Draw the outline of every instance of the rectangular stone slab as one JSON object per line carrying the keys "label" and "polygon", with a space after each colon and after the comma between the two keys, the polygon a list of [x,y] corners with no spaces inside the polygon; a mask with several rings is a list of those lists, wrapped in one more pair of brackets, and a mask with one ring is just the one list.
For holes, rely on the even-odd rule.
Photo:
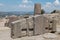
{"label": "rectangular stone slab", "polygon": [[20,20],[18,20],[14,22],[11,23],[12,27],[11,28],[11,37],[14,38],[18,38],[23,36],[22,31],[22,29],[27,29],[27,27],[26,20],[24,19]]}
{"label": "rectangular stone slab", "polygon": [[49,27],[49,24],[50,22],[48,18],[44,17],[43,18],[43,23],[44,29],[43,27],[44,33],[49,33],[49,29],[48,31]]}
{"label": "rectangular stone slab", "polygon": [[33,17],[30,17],[25,20],[27,20],[28,28],[31,29],[33,28]]}
{"label": "rectangular stone slab", "polygon": [[31,30],[34,28],[33,21],[33,17],[30,17],[26,19],[28,27],[27,28],[27,34],[28,36],[32,36],[33,35],[33,31],[32,33],[30,32],[34,30]]}
{"label": "rectangular stone slab", "polygon": [[11,29],[11,36],[12,38],[16,38],[21,37],[21,30],[20,23],[16,23],[15,25],[14,23]]}
{"label": "rectangular stone slab", "polygon": [[44,26],[43,23],[44,23],[43,19],[44,21],[43,16],[39,15],[35,15],[37,16],[34,16],[34,35],[37,35],[45,33],[44,32]]}
{"label": "rectangular stone slab", "polygon": [[53,20],[52,29],[52,31],[56,32],[56,20]]}

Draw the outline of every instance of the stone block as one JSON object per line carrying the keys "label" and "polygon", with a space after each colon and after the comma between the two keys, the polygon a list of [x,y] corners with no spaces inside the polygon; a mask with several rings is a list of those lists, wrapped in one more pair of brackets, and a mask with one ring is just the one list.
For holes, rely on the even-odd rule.
{"label": "stone block", "polygon": [[36,35],[43,34],[45,29],[44,22],[44,17],[41,15],[37,15],[35,16],[34,17],[34,35]]}
{"label": "stone block", "polygon": [[[26,20],[24,19],[21,20],[18,20],[11,23],[11,27],[12,25],[11,30],[11,37],[14,38],[18,38],[23,36],[22,31],[22,29],[28,29],[27,28]],[[24,30],[24,31],[25,31],[26,30]]]}
{"label": "stone block", "polygon": [[27,28],[27,34],[28,36],[32,36],[33,35],[33,31],[31,34],[31,30],[32,32],[34,27],[33,22],[33,17],[30,17],[26,19],[28,27]]}
{"label": "stone block", "polygon": [[43,27],[44,33],[48,33],[49,32],[48,28],[49,30],[49,21],[46,17],[43,17],[42,21],[43,19],[43,23],[44,29]]}
{"label": "stone block", "polygon": [[27,36],[27,32],[26,34],[27,31],[21,31],[21,33],[22,37]]}
{"label": "stone block", "polygon": [[25,20],[27,20],[28,28],[31,29],[33,28],[33,17],[30,17]]}
{"label": "stone block", "polygon": [[56,32],[56,20],[53,20],[52,29],[52,31]]}
{"label": "stone block", "polygon": [[21,37],[21,30],[20,23],[15,23],[17,24],[13,24],[11,30],[11,36],[12,38],[16,38]]}
{"label": "stone block", "polygon": [[20,25],[21,29],[27,29],[27,24],[26,19],[22,19],[20,22]]}
{"label": "stone block", "polygon": [[29,35],[27,36],[33,36],[33,31],[29,31]]}

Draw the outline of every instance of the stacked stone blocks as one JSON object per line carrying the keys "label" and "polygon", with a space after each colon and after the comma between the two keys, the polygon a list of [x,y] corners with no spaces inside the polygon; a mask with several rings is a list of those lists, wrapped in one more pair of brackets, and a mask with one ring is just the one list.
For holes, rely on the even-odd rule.
{"label": "stacked stone blocks", "polygon": [[[27,18],[15,21],[11,23],[11,37],[13,38],[17,38],[25,36],[31,36],[40,35],[46,33],[48,33],[52,31],[56,31],[56,24],[54,20],[53,19],[51,23],[53,24],[50,25],[50,21],[51,20],[49,20],[45,17],[41,15],[36,15],[28,18]],[[52,29],[50,31],[50,26],[51,26]]]}

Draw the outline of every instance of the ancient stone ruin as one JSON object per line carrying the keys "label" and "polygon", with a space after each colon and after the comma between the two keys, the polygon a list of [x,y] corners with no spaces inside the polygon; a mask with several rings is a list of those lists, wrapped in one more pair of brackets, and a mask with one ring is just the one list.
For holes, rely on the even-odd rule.
{"label": "ancient stone ruin", "polygon": [[41,15],[38,15],[24,19],[18,20],[11,23],[11,37],[13,38],[17,38],[25,36],[31,36],[40,35],[45,33],[54,32],[56,31],[56,25],[55,27],[56,24],[54,20],[51,21],[47,20],[48,19]]}
{"label": "ancient stone ruin", "polygon": [[41,4],[37,3],[36,5],[35,3],[34,10],[34,14],[36,15],[40,15],[41,13]]}
{"label": "ancient stone ruin", "polygon": [[[10,21],[9,21],[9,24],[10,26],[9,26],[11,28],[11,36],[12,38],[20,38],[20,37],[24,37],[24,36],[36,36],[36,35],[40,35],[45,33],[50,33],[51,32],[51,33],[55,33],[56,32],[56,20],[52,17],[51,18],[48,16],[41,15],[41,5],[40,4],[35,4],[35,8],[34,8],[34,15],[33,16],[28,16],[28,17],[26,16],[26,17],[24,17],[22,19],[18,19],[16,17],[13,17],[13,18],[10,17]],[[14,19],[13,18],[14,18]],[[12,19],[13,19],[13,20]]]}

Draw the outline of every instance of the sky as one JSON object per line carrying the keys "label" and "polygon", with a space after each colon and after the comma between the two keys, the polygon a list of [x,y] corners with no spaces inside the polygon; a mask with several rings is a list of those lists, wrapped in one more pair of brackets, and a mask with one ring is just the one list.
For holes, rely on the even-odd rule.
{"label": "sky", "polygon": [[41,9],[43,9],[47,12],[50,12],[56,9],[59,10],[60,8],[60,0],[0,0],[0,11],[8,12],[9,11],[24,11],[29,12],[30,11],[34,11],[34,4],[36,3],[40,3],[41,5]]}

